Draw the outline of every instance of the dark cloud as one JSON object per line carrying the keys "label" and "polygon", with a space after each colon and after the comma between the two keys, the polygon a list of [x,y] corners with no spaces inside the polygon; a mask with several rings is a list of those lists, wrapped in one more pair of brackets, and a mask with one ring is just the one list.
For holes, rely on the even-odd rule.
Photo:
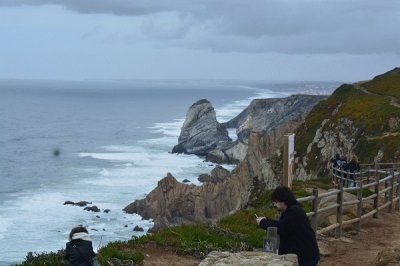
{"label": "dark cloud", "polygon": [[273,52],[292,54],[316,53],[329,54],[339,53],[358,54],[393,53],[400,54],[400,29],[400,1],[394,0],[377,1],[373,0],[322,0],[318,1],[306,0],[297,1],[287,0],[254,1],[236,0],[204,0],[200,1],[174,0],[161,0],[153,1],[135,0],[129,1],[123,0],[1,0],[0,5],[16,6],[21,5],[60,5],[70,10],[84,14],[106,13],[121,16],[139,16],[143,19],[140,28],[142,33],[159,45],[174,46],[178,46],[196,49],[209,49],[219,52],[246,52],[250,53]]}

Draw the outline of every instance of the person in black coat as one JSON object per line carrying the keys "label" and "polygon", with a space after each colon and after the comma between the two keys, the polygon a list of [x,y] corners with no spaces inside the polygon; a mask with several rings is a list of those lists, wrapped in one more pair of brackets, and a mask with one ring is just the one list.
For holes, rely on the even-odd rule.
{"label": "person in black coat", "polygon": [[347,170],[351,173],[350,176],[351,181],[352,179],[350,186],[355,186],[356,184],[356,174],[353,174],[361,171],[360,170],[360,166],[358,162],[358,160],[356,156],[353,156],[351,160],[347,165]]}
{"label": "person in black coat", "polygon": [[313,266],[317,265],[320,258],[318,245],[316,239],[315,232],[312,228],[305,212],[295,198],[293,193],[289,188],[282,186],[275,188],[272,194],[271,199],[275,206],[281,213],[280,220],[276,220],[268,219],[264,217],[258,217],[257,222],[260,227],[266,230],[269,227],[277,227],[278,233],[280,237],[280,242],[278,252],[280,255],[287,254],[296,254],[298,257],[299,266]]}
{"label": "person in black coat", "polygon": [[79,226],[72,229],[69,235],[69,239],[70,241],[66,244],[65,257],[69,263],[70,266],[94,266],[93,258],[95,254],[93,250],[92,243],[86,228],[82,226]]}

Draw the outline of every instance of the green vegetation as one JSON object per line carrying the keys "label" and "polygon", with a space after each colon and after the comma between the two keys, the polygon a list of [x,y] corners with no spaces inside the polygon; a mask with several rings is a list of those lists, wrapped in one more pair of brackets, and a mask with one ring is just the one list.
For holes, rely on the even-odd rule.
{"label": "green vegetation", "polygon": [[398,162],[399,156],[399,152],[398,148],[400,147],[400,136],[394,135],[389,135],[379,138],[371,138],[361,137],[355,151],[358,155],[360,162],[373,162],[378,150],[381,149],[384,151],[382,161],[387,162]]}
{"label": "green vegetation", "polygon": [[68,263],[64,258],[64,250],[60,250],[56,252],[50,252],[36,253],[28,252],[24,262],[20,265],[26,266],[30,265],[35,266],[41,266],[58,265],[62,266],[63,265],[68,265]]}
{"label": "green vegetation", "polygon": [[[372,163],[377,155],[379,150],[383,152],[383,156],[382,161],[389,162],[398,161],[400,158],[400,136],[397,135],[400,130],[400,108],[392,104],[389,96],[395,97],[400,103],[400,69],[398,68],[376,77],[372,80],[358,85],[344,84],[339,87],[335,91],[329,98],[315,106],[311,112],[306,116],[305,123],[296,131],[296,140],[295,149],[299,158],[306,158],[305,163],[306,163],[305,170],[310,171],[316,175],[327,174],[326,168],[327,162],[322,160],[327,160],[322,156],[320,148],[316,144],[312,144],[318,129],[322,133],[327,131],[336,133],[337,142],[340,147],[342,138],[339,135],[338,128],[340,128],[342,136],[347,136],[354,140],[354,152],[362,163]],[[343,126],[344,121],[351,121],[352,127]],[[361,88],[356,86],[360,86],[372,93],[365,93]]]}
{"label": "green vegetation", "polygon": [[[100,249],[97,258],[101,265],[107,265],[107,261],[114,257],[123,260],[133,260],[137,265],[142,265],[144,258],[143,252],[148,245],[155,245],[161,247],[167,247],[180,255],[188,255],[200,258],[205,257],[209,252],[214,250],[225,251],[235,251],[250,250],[262,248],[265,230],[259,228],[255,221],[255,214],[271,218],[276,218],[278,214],[270,200],[271,195],[271,191],[266,191],[259,199],[256,203],[254,208],[242,210],[236,212],[221,219],[215,224],[207,224],[185,225],[164,228],[158,232],[153,234],[148,234],[141,237],[135,237],[128,241],[120,241],[112,242]],[[64,251],[60,250],[58,253],[29,254],[22,265],[68,265],[64,258]],[[302,197],[309,194],[302,187],[298,186],[293,189],[297,197]],[[311,208],[308,203],[305,208]]]}
{"label": "green vegetation", "polygon": [[371,81],[363,85],[366,88],[370,91],[377,94],[384,95],[389,95],[395,97],[395,98],[400,99],[400,72],[399,68],[397,68],[384,74],[376,77]]}
{"label": "green vegetation", "polygon": [[127,242],[125,241],[118,241],[112,242],[105,246],[100,249],[97,258],[101,265],[107,265],[107,260],[113,258],[117,258],[121,260],[131,260],[137,264],[141,264],[144,258],[143,254],[134,250],[136,246],[134,243],[136,243],[136,238]]}

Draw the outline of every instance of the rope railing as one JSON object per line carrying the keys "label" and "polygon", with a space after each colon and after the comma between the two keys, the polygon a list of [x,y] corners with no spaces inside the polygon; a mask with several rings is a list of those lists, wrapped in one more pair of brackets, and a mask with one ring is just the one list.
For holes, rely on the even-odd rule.
{"label": "rope railing", "polygon": [[[379,218],[379,212],[385,209],[389,212],[400,210],[400,163],[382,163],[371,165],[362,165],[367,167],[356,173],[351,173],[347,171],[336,169],[332,170],[332,179],[335,185],[334,189],[323,193],[319,193],[317,188],[313,188],[313,195],[296,199],[301,203],[311,202],[312,210],[306,213],[310,219],[312,227],[317,234],[320,234],[335,230],[335,237],[341,237],[343,228],[343,225],[348,225],[357,223],[357,230],[361,231],[361,222],[366,219],[372,216],[375,218]],[[336,222],[324,228],[319,227],[318,222],[318,218],[320,214],[335,210]],[[356,217],[346,220],[343,219],[343,213],[344,207],[357,206]],[[319,209],[319,203],[322,199],[331,196],[336,196],[336,202]],[[371,211],[363,214],[363,203],[373,201],[373,207]],[[351,192],[355,194],[357,198],[349,201],[344,201],[343,192]],[[363,191],[368,191],[373,194],[363,197]],[[382,167],[390,165],[393,167],[385,168]]]}

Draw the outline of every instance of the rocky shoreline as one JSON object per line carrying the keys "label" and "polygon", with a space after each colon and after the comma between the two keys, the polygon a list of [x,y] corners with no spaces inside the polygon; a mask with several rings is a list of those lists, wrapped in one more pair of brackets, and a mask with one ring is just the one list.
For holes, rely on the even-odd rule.
{"label": "rocky shoreline", "polygon": [[[123,208],[128,213],[137,213],[145,219],[154,219],[154,225],[153,230],[157,230],[165,226],[176,225],[184,223],[199,223],[213,221],[235,211],[251,205],[254,200],[264,191],[278,185],[282,174],[282,155],[283,135],[296,129],[303,121],[308,112],[319,102],[328,96],[302,95],[293,95],[285,98],[253,100],[249,106],[236,117],[226,123],[222,124],[217,121],[215,111],[211,103],[204,99],[195,102],[189,109],[178,140],[178,144],[173,148],[172,152],[194,154],[206,157],[206,160],[218,163],[233,163],[238,164],[232,172],[217,166],[210,175],[200,175],[198,179],[204,181],[203,185],[184,184],[177,181],[170,173],[158,182],[158,186],[143,199],[137,200]],[[228,137],[227,127],[236,129],[238,138],[235,142]]]}

